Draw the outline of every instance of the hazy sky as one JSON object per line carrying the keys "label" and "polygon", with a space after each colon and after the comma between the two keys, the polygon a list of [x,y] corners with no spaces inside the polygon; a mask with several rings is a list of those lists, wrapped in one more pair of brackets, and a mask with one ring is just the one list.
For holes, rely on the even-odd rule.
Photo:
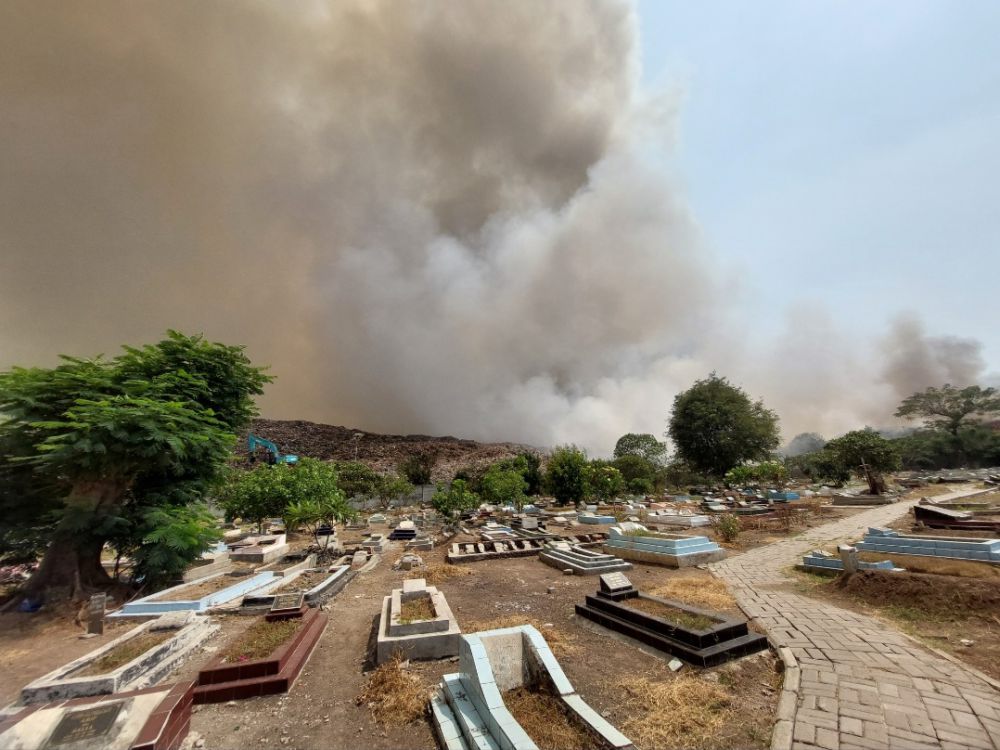
{"label": "hazy sky", "polygon": [[786,439],[806,429],[831,437],[866,424],[887,426],[900,399],[930,385],[979,383],[1000,372],[1000,335],[995,327],[1000,149],[1000,1],[703,2],[613,0],[425,0],[314,0],[308,3],[102,0],[84,5],[55,0],[5,0],[0,8],[0,366],[53,363],[57,352],[86,356],[156,339],[168,326],[239,344],[278,378],[260,404],[267,417],[308,419],[387,432],[417,432],[546,445],[572,441],[605,454],[623,432],[662,432],[674,396],[714,370],[778,411]]}
{"label": "hazy sky", "polygon": [[997,287],[1000,269],[1000,4],[994,0],[845,2],[833,1],[701,2],[639,0],[644,84],[679,89],[681,100],[674,169],[711,248],[744,271],[757,295],[750,308],[763,326],[778,327],[790,302],[822,300],[848,332],[874,331],[902,308],[918,312],[930,332],[980,338],[991,372],[1000,369]]}

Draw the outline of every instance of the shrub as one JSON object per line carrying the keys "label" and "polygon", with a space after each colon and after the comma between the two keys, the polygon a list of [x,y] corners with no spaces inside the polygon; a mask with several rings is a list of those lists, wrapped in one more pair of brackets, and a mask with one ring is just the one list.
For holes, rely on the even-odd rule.
{"label": "shrub", "polygon": [[742,529],[742,526],[739,517],[734,514],[725,513],[713,518],[713,525],[723,541],[731,543],[737,539]]}

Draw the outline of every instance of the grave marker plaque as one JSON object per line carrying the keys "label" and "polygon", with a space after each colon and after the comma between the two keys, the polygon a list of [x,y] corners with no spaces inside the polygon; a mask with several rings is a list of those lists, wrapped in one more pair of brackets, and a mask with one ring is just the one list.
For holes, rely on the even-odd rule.
{"label": "grave marker plaque", "polygon": [[275,595],[270,612],[298,609],[303,605],[304,592],[291,592]]}
{"label": "grave marker plaque", "polygon": [[87,630],[88,634],[92,634],[103,635],[104,619],[107,595],[103,593],[91,595],[88,610],[88,619]]}
{"label": "grave marker plaque", "polygon": [[613,593],[632,589],[633,585],[623,573],[617,572],[600,575],[600,590],[606,593]]}
{"label": "grave marker plaque", "polygon": [[105,703],[92,708],[68,712],[62,717],[44,747],[50,748],[73,743],[96,739],[107,735],[111,729],[123,705],[122,701],[111,703]]}

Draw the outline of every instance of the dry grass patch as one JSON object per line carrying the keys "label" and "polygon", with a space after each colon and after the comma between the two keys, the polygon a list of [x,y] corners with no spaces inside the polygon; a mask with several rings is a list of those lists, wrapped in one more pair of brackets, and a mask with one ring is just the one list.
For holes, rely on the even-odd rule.
{"label": "dry grass patch", "polygon": [[508,710],[540,750],[598,750],[599,746],[591,735],[568,718],[560,700],[547,691],[530,689],[522,686],[503,693],[503,701]]}
{"label": "dry grass patch", "polygon": [[427,713],[430,690],[419,676],[406,671],[402,657],[398,654],[389,661],[380,666],[373,672],[355,701],[356,705],[368,707],[377,723],[407,724],[422,718]]}
{"label": "dry grass patch", "polygon": [[556,656],[562,656],[574,653],[577,647],[572,636],[550,624],[546,624],[535,618],[522,615],[505,615],[487,620],[473,621],[462,627],[463,632],[476,632],[515,627],[522,625],[532,625],[542,634],[551,649]]}
{"label": "dry grass patch", "polygon": [[696,747],[710,743],[730,716],[731,696],[723,687],[693,676],[685,676],[666,682],[652,681],[643,677],[628,677],[617,682],[616,686],[621,692],[621,704],[631,717],[623,722],[619,728],[641,750],[657,750],[661,748]]}
{"label": "dry grass patch", "polygon": [[262,619],[249,627],[223,652],[223,660],[228,663],[248,661],[266,657],[289,639],[299,630],[303,623],[301,618],[292,619],[270,622]]}
{"label": "dry grass patch", "polygon": [[158,632],[147,632],[129,639],[101,657],[73,673],[72,677],[78,677],[104,674],[126,664],[147,651],[159,645],[175,635],[177,631],[160,631]]}
{"label": "dry grass patch", "polygon": [[426,594],[401,602],[400,615],[400,623],[405,624],[434,619],[436,615],[430,596]]}
{"label": "dry grass patch", "polygon": [[436,586],[449,580],[472,575],[473,571],[467,567],[452,564],[442,563],[434,563],[426,566],[423,571],[416,571],[409,573],[405,578],[412,579],[422,578],[426,580],[427,584]]}
{"label": "dry grass patch", "polygon": [[671,578],[663,585],[649,591],[652,595],[664,598],[677,600],[693,606],[719,611],[733,611],[738,609],[736,601],[724,583],[719,579],[707,576],[696,576],[688,575]]}

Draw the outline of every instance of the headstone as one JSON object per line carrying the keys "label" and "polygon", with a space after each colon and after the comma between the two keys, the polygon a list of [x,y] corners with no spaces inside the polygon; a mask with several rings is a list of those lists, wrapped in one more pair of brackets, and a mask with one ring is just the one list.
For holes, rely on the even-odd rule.
{"label": "headstone", "polygon": [[628,578],[623,573],[617,572],[600,575],[600,590],[606,593],[614,593],[626,590],[632,589],[633,586]]}
{"label": "headstone", "polygon": [[88,621],[87,630],[88,634],[102,635],[104,628],[104,620],[107,595],[103,593],[91,595],[88,611]]}
{"label": "headstone", "polygon": [[846,545],[839,545],[838,548],[843,565],[844,572],[847,574],[852,574],[858,571],[858,552],[856,547]]}
{"label": "headstone", "polygon": [[105,703],[92,708],[66,712],[56,726],[44,748],[49,748],[67,745],[71,743],[80,743],[102,737],[110,731],[123,705],[122,701],[111,703]]}
{"label": "headstone", "polygon": [[402,590],[403,593],[413,593],[422,591],[427,588],[425,579],[419,578],[421,579],[406,579],[403,581]]}

